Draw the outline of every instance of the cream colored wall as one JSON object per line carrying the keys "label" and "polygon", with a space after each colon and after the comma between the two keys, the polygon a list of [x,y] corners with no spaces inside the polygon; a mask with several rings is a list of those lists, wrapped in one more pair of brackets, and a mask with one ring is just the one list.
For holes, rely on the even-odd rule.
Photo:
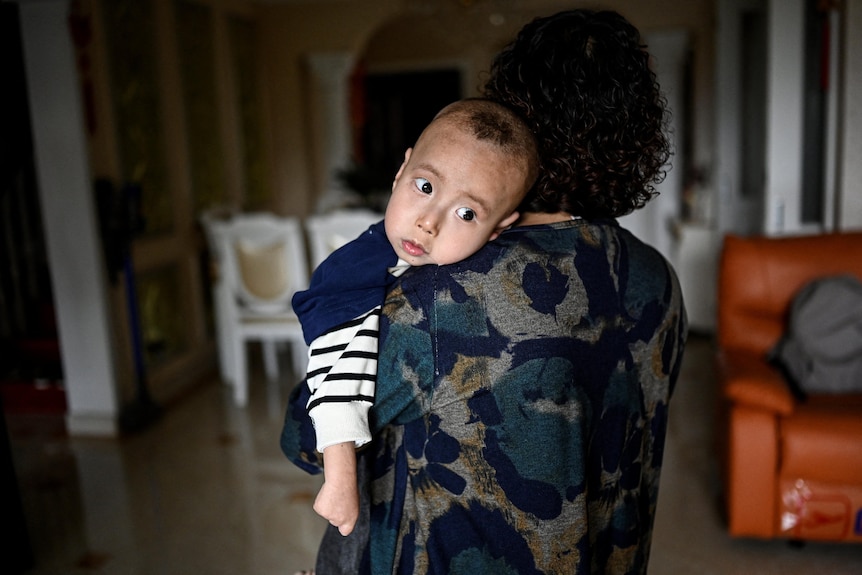
{"label": "cream colored wall", "polygon": [[[178,271],[180,291],[176,296],[182,301],[187,332],[186,349],[147,374],[150,391],[158,401],[167,401],[181,393],[211,367],[214,354],[213,342],[207,332],[203,290],[204,283],[198,259],[202,245],[191,200],[188,137],[186,133],[174,17],[173,0],[152,0],[156,37],[155,53],[159,56],[158,77],[167,167],[172,195],[171,209],[175,226],[170,233],[136,239],[133,246],[134,266],[137,273],[142,274],[162,266],[175,266]],[[105,178],[113,182],[121,182],[123,178],[119,157],[118,130],[112,104],[105,25],[102,19],[102,0],[89,0],[80,4],[78,9],[92,24],[93,38],[87,49],[92,62],[87,79],[91,84],[95,119],[93,129],[87,133],[89,167],[92,178]],[[225,122],[221,124],[227,200],[238,204],[242,195],[240,178],[239,127],[236,116],[230,60],[226,47],[225,21],[228,16],[254,17],[253,5],[246,0],[192,0],[212,8],[216,57],[216,99]],[[117,393],[123,400],[133,396],[135,379],[126,296],[122,283],[108,286],[114,334],[114,349]]]}
{"label": "cream colored wall", "polygon": [[413,15],[406,10],[407,0],[335,0],[328,2],[308,2],[294,0],[289,2],[258,4],[258,11],[261,36],[272,126],[273,178],[277,210],[286,213],[303,215],[311,212],[322,187],[320,172],[323,152],[319,148],[320,119],[314,116],[314,103],[309,101],[309,80],[303,66],[304,59],[309,53],[346,52],[364,60],[369,69],[421,69],[440,62],[459,65],[466,72],[465,95],[475,95],[494,54],[530,19],[574,7],[613,8],[631,20],[644,33],[683,29],[690,37],[693,60],[694,117],[689,119],[693,127],[693,163],[709,172],[713,153],[712,103],[714,58],[713,42],[714,0],[672,0],[597,2],[577,2],[554,0],[517,1],[504,3],[503,22],[493,26],[482,2],[474,3],[475,9],[464,12],[454,3],[440,3],[448,7],[441,12]]}
{"label": "cream colored wall", "polygon": [[397,12],[398,1],[382,0],[372,2],[336,1],[323,3],[293,3],[259,6],[258,22],[262,45],[262,54],[266,54],[264,72],[268,87],[268,112],[271,120],[273,181],[275,211],[295,215],[306,215],[312,211],[315,199],[320,195],[321,179],[317,173],[322,161],[315,130],[320,130],[320,119],[313,116],[312,111],[316,109],[310,101],[309,80],[305,64],[308,55],[314,53],[359,53],[368,36],[383,22]]}

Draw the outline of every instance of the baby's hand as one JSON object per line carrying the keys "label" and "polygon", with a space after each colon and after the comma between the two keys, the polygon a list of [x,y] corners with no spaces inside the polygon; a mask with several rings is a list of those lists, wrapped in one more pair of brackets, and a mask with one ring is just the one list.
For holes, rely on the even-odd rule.
{"label": "baby's hand", "polygon": [[356,467],[355,446],[353,442],[346,442],[332,445],[324,449],[324,483],[320,490],[313,506],[314,510],[338,529],[342,536],[347,536],[352,532],[358,519],[359,513],[359,498]]}
{"label": "baby's hand", "polygon": [[352,532],[358,519],[359,513],[359,497],[356,483],[339,485],[335,482],[325,481],[316,498],[313,507],[316,512],[334,526],[338,528],[340,535],[347,536]]}

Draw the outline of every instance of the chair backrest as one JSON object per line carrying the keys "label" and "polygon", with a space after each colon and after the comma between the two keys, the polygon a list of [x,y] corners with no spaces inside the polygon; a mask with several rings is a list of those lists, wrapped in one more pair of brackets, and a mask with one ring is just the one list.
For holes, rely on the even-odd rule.
{"label": "chair backrest", "polygon": [[718,294],[718,342],[723,349],[739,349],[763,355],[774,346],[784,332],[793,298],[804,285],[812,280],[830,275],[853,274],[862,280],[862,233],[834,233],[809,236],[775,237],[744,237],[729,235],[725,237],[720,260]]}
{"label": "chair backrest", "polygon": [[360,235],[372,225],[384,219],[382,214],[362,209],[353,209],[349,210],[340,210],[326,214],[314,215],[307,218],[305,225],[308,233],[311,265],[312,270],[318,266],[329,254]]}
{"label": "chair backrest", "polygon": [[222,229],[237,213],[236,209],[224,208],[216,208],[204,211],[199,215],[198,220],[202,228],[207,245],[210,261],[214,266],[219,266],[224,259],[222,252],[223,245],[219,239]]}
{"label": "chair backrest", "polygon": [[219,251],[223,259],[224,278],[234,296],[249,310],[261,313],[279,313],[291,311],[290,300],[295,292],[308,288],[308,278],[304,239],[299,219],[290,217],[280,217],[266,213],[239,214],[227,221],[217,223],[212,229],[221,247]]}

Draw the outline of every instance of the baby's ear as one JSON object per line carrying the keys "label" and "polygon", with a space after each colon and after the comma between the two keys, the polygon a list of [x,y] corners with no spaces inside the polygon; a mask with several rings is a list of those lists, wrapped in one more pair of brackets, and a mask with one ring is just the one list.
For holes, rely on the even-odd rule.
{"label": "baby's ear", "polygon": [[408,162],[412,152],[412,148],[408,148],[405,152],[405,156],[403,161],[399,169],[394,178],[392,185],[393,191],[404,169]]}
{"label": "baby's ear", "polygon": [[515,211],[508,216],[499,223],[490,237],[489,241],[496,239],[500,233],[509,227],[517,221],[520,216],[519,212]]}

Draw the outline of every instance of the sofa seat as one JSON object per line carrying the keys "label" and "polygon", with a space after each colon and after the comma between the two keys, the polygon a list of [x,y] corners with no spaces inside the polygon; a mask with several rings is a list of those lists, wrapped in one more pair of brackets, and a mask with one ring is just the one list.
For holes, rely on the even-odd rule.
{"label": "sofa seat", "polygon": [[852,401],[846,395],[840,403],[834,398],[813,398],[798,407],[793,416],[780,419],[782,454],[780,476],[788,478],[799,477],[828,482],[843,481],[862,485],[862,416],[862,396],[853,396]]}

